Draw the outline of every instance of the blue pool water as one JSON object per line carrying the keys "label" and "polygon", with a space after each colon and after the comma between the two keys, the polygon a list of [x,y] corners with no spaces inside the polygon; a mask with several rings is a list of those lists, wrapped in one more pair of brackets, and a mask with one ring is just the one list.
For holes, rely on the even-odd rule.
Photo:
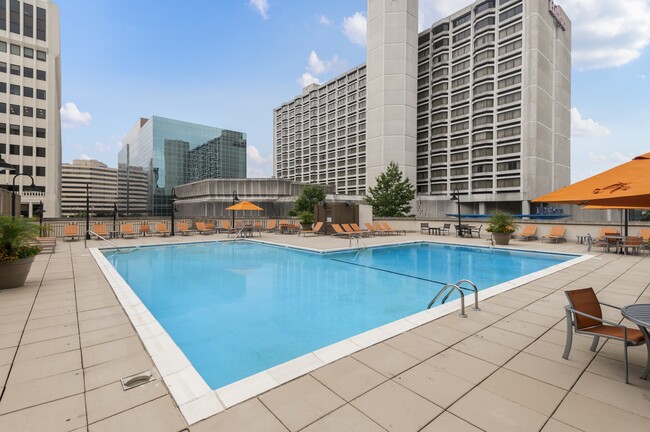
{"label": "blue pool water", "polygon": [[468,278],[483,289],[573,258],[569,255],[529,253],[423,243],[321,254],[248,242],[216,242],[140,248],[131,253],[104,252],[107,258],[182,350],[210,387],[215,389],[323,347],[423,310],[444,284]]}

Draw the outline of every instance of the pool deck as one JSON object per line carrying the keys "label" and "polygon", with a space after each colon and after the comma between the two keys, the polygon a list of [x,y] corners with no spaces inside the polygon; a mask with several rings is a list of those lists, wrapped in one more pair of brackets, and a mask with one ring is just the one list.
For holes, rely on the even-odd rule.
{"label": "pool deck", "polygon": [[[650,261],[647,257],[594,253],[595,257],[480,302],[481,312],[468,308],[466,320],[453,313],[345,357],[190,426],[176,404],[100,268],[81,241],[65,242],[59,239],[55,254],[37,256],[25,287],[0,292],[0,431],[250,431],[482,431],[585,431],[646,430],[650,422],[650,382],[639,379],[646,361],[646,347],[630,347],[630,385],[623,383],[622,343],[615,341],[601,342],[596,353],[589,352],[590,338],[576,336],[569,361],[562,359],[566,328],[564,317],[564,289],[593,287],[602,301],[620,306],[635,303],[650,303]],[[263,234],[262,241],[324,250],[349,247],[348,239]],[[426,240],[489,246],[485,239],[458,239],[452,236],[432,236],[410,233],[405,236],[364,238],[367,245]],[[584,253],[587,247],[570,242],[555,244],[515,241],[508,248]],[[190,237],[117,239],[119,245],[185,242],[225,239],[226,235],[195,236]],[[119,379],[146,370],[153,370],[156,380],[124,392]],[[606,311],[606,318],[621,321],[617,311]],[[98,241],[88,241],[88,247],[107,246]]]}

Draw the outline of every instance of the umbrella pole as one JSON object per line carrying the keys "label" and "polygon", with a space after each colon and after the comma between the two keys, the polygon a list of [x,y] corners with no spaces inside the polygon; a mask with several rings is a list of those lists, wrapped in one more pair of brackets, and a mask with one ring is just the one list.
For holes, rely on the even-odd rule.
{"label": "umbrella pole", "polygon": [[630,210],[626,209],[624,211],[624,235],[627,236],[628,236],[628,227],[629,211]]}

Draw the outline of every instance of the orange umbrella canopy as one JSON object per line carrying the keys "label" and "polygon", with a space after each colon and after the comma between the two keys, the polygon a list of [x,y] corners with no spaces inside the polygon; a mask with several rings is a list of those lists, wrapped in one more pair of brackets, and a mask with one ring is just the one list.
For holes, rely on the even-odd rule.
{"label": "orange umbrella canopy", "polygon": [[628,162],[581,181],[532,200],[534,202],[543,202],[562,203],[595,206],[602,208],[643,208],[650,207],[650,153],[645,153]]}
{"label": "orange umbrella canopy", "polygon": [[259,211],[264,209],[262,208],[245,200],[238,203],[227,208],[225,209],[227,210],[242,211],[250,210],[255,211]]}

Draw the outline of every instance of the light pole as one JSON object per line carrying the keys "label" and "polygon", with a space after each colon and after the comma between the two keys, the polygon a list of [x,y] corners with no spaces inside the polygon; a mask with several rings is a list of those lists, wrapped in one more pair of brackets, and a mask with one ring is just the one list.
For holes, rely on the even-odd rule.
{"label": "light pole", "polygon": [[114,203],[113,214],[113,233],[117,232],[116,231],[116,223],[118,210],[117,207],[117,203]]}
{"label": "light pole", "polygon": [[457,202],[457,209],[458,223],[458,227],[456,231],[457,236],[459,236],[461,228],[461,224],[460,203],[460,193],[458,189],[456,188],[455,187],[452,193],[451,200]]}
{"label": "light pole", "polygon": [[86,183],[86,230],[85,237],[86,241],[91,239],[89,231],[90,231],[90,206],[89,187],[89,183]]}
{"label": "light pole", "polygon": [[[16,190],[15,192],[16,186],[16,178],[20,176],[26,176],[30,178],[31,180],[31,185],[27,188],[32,190],[35,189],[34,179],[31,175],[23,173],[18,173],[13,176],[12,185],[12,216],[14,219],[16,215],[15,212],[15,204]],[[17,167],[15,167],[13,171],[17,171]]]}
{"label": "light pole", "polygon": [[43,237],[43,227],[42,229],[43,217],[45,211],[43,207],[43,201],[41,200],[39,204],[39,208],[33,212],[35,214],[39,216],[39,235]]}
{"label": "light pole", "polygon": [[[234,206],[236,201],[239,201],[239,199],[237,195],[237,190],[233,191],[232,200],[232,205]],[[234,229],[235,227],[235,212],[236,211],[232,210],[232,227],[230,228]]]}
{"label": "light pole", "polygon": [[175,193],[175,189],[174,186],[171,190],[171,201],[170,199],[171,206],[170,211],[171,209],[171,231],[170,236],[175,236],[175,210],[176,212],[175,205],[175,200],[176,196]]}

